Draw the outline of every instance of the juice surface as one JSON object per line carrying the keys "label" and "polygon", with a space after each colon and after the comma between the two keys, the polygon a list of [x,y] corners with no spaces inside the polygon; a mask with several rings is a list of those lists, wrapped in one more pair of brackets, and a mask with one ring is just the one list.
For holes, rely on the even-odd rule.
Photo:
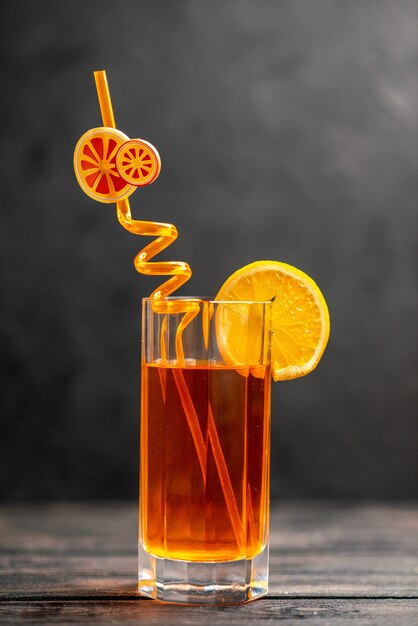
{"label": "juice surface", "polygon": [[[267,539],[269,496],[270,404],[270,368],[266,367],[264,373],[258,368],[255,376],[251,370],[242,371],[226,366],[163,367],[156,364],[142,364],[141,456],[140,492],[140,539],[148,552],[156,556],[193,561],[222,561],[253,557],[263,549]],[[205,464],[202,469],[178,389],[178,374],[183,376],[198,419],[204,442]],[[229,485],[232,489],[228,507],[218,464],[221,455],[225,462]],[[218,452],[214,451],[213,438],[209,435],[211,415],[214,422],[219,442]],[[237,512],[235,523],[231,520],[231,498]]]}

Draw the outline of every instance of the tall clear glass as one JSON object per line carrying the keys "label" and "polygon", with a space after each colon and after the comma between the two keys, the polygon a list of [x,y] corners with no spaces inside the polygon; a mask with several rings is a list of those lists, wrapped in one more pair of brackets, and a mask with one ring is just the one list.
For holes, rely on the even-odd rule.
{"label": "tall clear glass", "polygon": [[198,298],[171,298],[164,301],[143,299],[140,463],[139,542],[139,591],[146,596],[168,602],[211,604],[241,603],[266,595],[268,588],[270,429],[270,336],[271,302],[221,302]]}

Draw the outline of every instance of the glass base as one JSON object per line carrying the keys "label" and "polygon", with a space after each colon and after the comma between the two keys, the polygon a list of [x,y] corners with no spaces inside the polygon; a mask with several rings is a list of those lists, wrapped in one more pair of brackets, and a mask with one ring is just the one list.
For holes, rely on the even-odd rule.
{"label": "glass base", "polygon": [[146,552],[141,544],[139,544],[139,556],[138,589],[141,594],[156,600],[174,603],[215,604],[238,604],[247,602],[266,595],[268,591],[268,546],[254,558],[231,561],[215,562],[195,562],[156,557]]}

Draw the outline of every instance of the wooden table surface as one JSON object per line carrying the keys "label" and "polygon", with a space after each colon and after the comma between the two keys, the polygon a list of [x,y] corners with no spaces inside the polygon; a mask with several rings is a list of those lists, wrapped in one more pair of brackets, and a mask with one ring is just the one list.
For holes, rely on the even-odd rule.
{"label": "wooden table surface", "polygon": [[271,526],[270,591],[267,597],[242,606],[222,607],[178,606],[159,603],[138,596],[136,589],[136,541],[137,513],[135,505],[125,504],[88,505],[62,504],[27,506],[3,506],[0,510],[0,624],[32,623],[65,624],[110,624],[140,623],[146,625],[235,625],[276,623],[295,625],[304,619],[307,624],[403,626],[418,626],[418,505],[346,505],[303,503],[277,504],[272,511]]}

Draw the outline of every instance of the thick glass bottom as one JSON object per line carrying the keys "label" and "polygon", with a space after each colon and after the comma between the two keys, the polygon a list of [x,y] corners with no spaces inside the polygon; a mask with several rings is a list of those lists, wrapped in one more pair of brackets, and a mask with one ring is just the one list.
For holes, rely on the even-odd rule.
{"label": "thick glass bottom", "polygon": [[268,545],[255,558],[231,561],[215,562],[195,562],[156,557],[146,552],[139,542],[139,556],[138,589],[141,594],[154,599],[166,602],[178,603],[213,604],[235,604],[244,603],[266,595],[268,591]]}

